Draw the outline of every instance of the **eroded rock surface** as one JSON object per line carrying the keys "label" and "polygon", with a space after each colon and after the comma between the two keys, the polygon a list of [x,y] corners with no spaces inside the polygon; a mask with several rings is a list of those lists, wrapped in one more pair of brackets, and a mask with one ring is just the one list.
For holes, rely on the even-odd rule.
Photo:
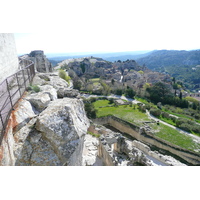
{"label": "eroded rock surface", "polygon": [[39,116],[36,123],[36,129],[42,133],[43,137],[47,139],[51,144],[58,156],[62,164],[74,164],[76,163],[70,163],[70,158],[82,140],[82,139],[86,133],[89,126],[89,121],[86,116],[84,110],[82,100],[65,98],[63,99],[59,99],[50,103],[49,107],[43,112]]}
{"label": "eroded rock surface", "polygon": [[[86,116],[83,103],[81,99],[71,98],[80,94],[77,91],[70,89],[68,83],[62,79],[56,74],[44,74],[38,73],[34,78],[33,85],[37,85],[40,89],[40,92],[31,91],[16,105],[16,110],[12,112],[9,122],[7,132],[3,140],[0,151],[0,159],[1,165],[37,166],[76,165],[82,165],[82,154],[84,143],[84,138],[90,123]],[[61,89],[69,94],[64,93],[64,96],[70,96],[70,98],[64,98],[58,99],[58,94]]]}

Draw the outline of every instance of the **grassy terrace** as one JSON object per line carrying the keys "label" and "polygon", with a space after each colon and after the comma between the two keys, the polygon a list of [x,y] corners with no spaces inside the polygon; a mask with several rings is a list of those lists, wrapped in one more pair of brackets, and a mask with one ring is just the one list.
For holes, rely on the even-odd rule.
{"label": "grassy terrace", "polygon": [[[149,121],[149,119],[146,113],[143,113],[138,110],[137,105],[135,108],[134,106],[130,107],[129,105],[124,105],[116,107],[112,106],[113,107],[105,107],[111,105],[108,100],[100,100],[93,103],[95,108],[98,110],[97,115],[97,117],[103,117],[109,115],[113,115],[117,117],[140,126],[142,126],[144,121]],[[156,136],[165,140],[171,143],[192,151],[199,150],[200,153],[200,144],[193,141],[191,137],[190,136],[179,133],[177,130],[160,123],[160,125],[154,124],[149,124],[151,127],[155,132],[155,136]]]}

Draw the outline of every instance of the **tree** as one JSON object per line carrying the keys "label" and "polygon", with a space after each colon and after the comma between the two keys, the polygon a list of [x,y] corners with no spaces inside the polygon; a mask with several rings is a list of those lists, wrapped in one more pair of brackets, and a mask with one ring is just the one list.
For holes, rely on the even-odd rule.
{"label": "tree", "polygon": [[114,85],[115,81],[113,78],[111,81],[112,85]]}
{"label": "tree", "polygon": [[85,102],[85,110],[88,118],[91,119],[92,119],[96,118],[96,114],[97,110],[95,109],[93,104],[90,102]]}
{"label": "tree", "polygon": [[80,90],[82,86],[82,83],[80,79],[76,78],[74,78],[73,81],[73,88],[76,89]]}
{"label": "tree", "polygon": [[182,99],[182,92],[180,90],[179,98]]}
{"label": "tree", "polygon": [[131,98],[133,98],[134,97],[136,93],[132,88],[129,88],[125,91],[125,95]]}
{"label": "tree", "polygon": [[167,99],[168,98],[172,96],[172,92],[171,94],[170,89],[168,85],[161,82],[159,82],[155,84],[150,88],[147,88],[147,92],[148,91],[150,95],[150,99],[155,102],[157,103],[158,102],[165,102]]}
{"label": "tree", "polygon": [[109,95],[111,90],[111,89],[105,82],[101,81],[100,82],[103,88],[103,94],[105,95]]}

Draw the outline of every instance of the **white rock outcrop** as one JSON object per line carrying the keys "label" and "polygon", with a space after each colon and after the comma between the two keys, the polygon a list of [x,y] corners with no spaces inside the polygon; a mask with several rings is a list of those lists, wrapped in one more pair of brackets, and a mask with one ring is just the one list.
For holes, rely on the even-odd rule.
{"label": "white rock outcrop", "polygon": [[84,143],[82,158],[83,156],[82,165],[83,166],[92,166],[96,165],[97,159],[98,159],[97,157],[98,153],[99,139],[95,137],[88,134],[85,136]]}
{"label": "white rock outcrop", "polygon": [[[60,162],[64,165],[81,165],[82,160],[81,153],[83,146],[84,137],[86,133],[89,126],[89,121],[85,114],[83,103],[81,100],[75,99],[63,98],[65,99],[58,99],[50,103],[47,109],[46,109],[38,116],[36,124],[36,129],[41,132],[43,137],[49,142],[59,158]],[[73,157],[77,150],[80,156],[75,159]]]}
{"label": "white rock outcrop", "polygon": [[26,98],[34,107],[37,111],[42,112],[46,107],[47,109],[48,104],[50,103],[51,99],[49,95],[50,94],[48,94],[44,92],[38,92],[40,93],[35,93],[31,94],[27,97]]}
{"label": "white rock outcrop", "polygon": [[[68,83],[55,74],[42,74],[38,73],[34,78],[33,85],[37,85],[40,89],[40,92],[36,93],[32,90],[20,100],[16,106],[16,109],[13,111],[9,120],[7,131],[3,139],[2,145],[0,147],[0,165],[35,166],[41,166],[82,165],[83,160],[82,155],[84,144],[84,139],[90,124],[89,120],[86,115],[84,108],[84,105],[81,99],[71,98],[80,94],[76,91],[68,88]],[[64,98],[58,99],[58,91],[64,88],[63,91],[67,91],[69,98]]]}

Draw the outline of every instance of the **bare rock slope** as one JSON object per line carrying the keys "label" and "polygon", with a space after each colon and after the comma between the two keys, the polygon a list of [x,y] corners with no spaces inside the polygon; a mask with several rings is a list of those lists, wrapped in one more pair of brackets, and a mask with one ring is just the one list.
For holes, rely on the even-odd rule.
{"label": "bare rock slope", "polygon": [[[2,143],[0,152],[1,156],[0,161],[2,165],[42,166],[71,165],[82,165],[82,155],[84,138],[90,123],[86,116],[83,103],[81,99],[66,96],[70,93],[77,93],[72,89],[70,89],[68,84],[61,79],[55,74],[37,74],[34,79],[33,84],[37,84],[40,88],[40,92],[36,93],[32,91],[23,97],[16,107],[15,111],[13,111],[9,120],[8,129]],[[59,95],[58,95],[60,88],[68,91],[63,98],[58,99]],[[55,79],[59,81],[54,82]]]}

